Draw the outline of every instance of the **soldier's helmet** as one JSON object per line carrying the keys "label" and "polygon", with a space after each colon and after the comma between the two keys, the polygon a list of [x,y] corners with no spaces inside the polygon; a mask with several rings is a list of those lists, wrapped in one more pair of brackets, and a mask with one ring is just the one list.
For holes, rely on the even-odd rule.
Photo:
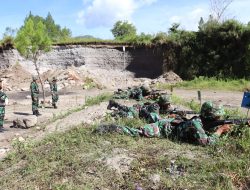
{"label": "soldier's helmet", "polygon": [[171,104],[171,97],[168,95],[161,95],[158,100],[158,103],[161,105],[167,104]]}
{"label": "soldier's helmet", "polygon": [[32,77],[33,82],[34,81],[38,80],[38,77],[34,75]]}
{"label": "soldier's helmet", "polygon": [[56,77],[53,77],[52,80],[54,82],[56,82],[57,81]]}
{"label": "soldier's helmet", "polygon": [[150,87],[147,85],[143,85],[142,84],[141,89],[144,93],[149,93],[150,91]]}
{"label": "soldier's helmet", "polygon": [[214,119],[218,117],[220,118],[221,117],[225,115],[225,113],[224,109],[222,105],[216,104],[211,101],[207,101],[203,103],[201,109],[201,116],[206,119]]}

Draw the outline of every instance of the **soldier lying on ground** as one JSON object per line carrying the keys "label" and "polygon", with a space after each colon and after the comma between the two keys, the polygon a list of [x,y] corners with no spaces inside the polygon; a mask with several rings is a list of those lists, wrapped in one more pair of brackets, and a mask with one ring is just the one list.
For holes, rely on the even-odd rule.
{"label": "soldier lying on ground", "polygon": [[111,110],[112,108],[116,108],[112,114],[110,114],[114,117],[133,118],[138,118],[145,119],[148,123],[152,123],[157,121],[160,119],[159,112],[160,107],[159,106],[157,103],[144,103],[136,104],[131,107],[126,106],[118,103],[113,100],[110,100],[108,105],[107,108],[107,109]]}
{"label": "soldier lying on ground", "polygon": [[112,132],[116,132],[133,136],[158,137],[162,137],[179,140],[184,142],[188,142],[201,145],[208,145],[213,144],[217,141],[218,137],[222,134],[227,132],[230,130],[231,126],[227,124],[222,125],[215,128],[213,134],[207,134],[203,127],[205,123],[201,118],[209,118],[214,121],[218,120],[224,115],[224,111],[222,107],[218,107],[209,101],[210,102],[206,102],[202,105],[201,112],[201,116],[196,116],[191,119],[187,121],[182,121],[174,118],[164,119],[158,121],[154,123],[147,124],[138,129],[136,128],[131,128],[126,126],[108,125],[101,125],[97,128],[95,132],[100,133]]}
{"label": "soldier lying on ground", "polygon": [[118,91],[114,92],[114,94],[113,98],[116,99],[127,99],[131,98],[132,99],[139,100],[139,101],[143,99],[144,96],[148,96],[150,94],[150,90],[148,86],[146,85],[142,85],[142,86],[130,88],[130,87],[127,89],[126,90],[118,89]]}
{"label": "soldier lying on ground", "polygon": [[112,116],[118,117],[137,118],[142,118],[152,123],[158,121],[160,118],[159,113],[163,114],[167,114],[167,116],[172,117],[177,117],[181,118],[185,117],[185,114],[188,113],[195,114],[195,112],[191,111],[186,111],[173,109],[171,105],[171,101],[170,96],[165,95],[161,95],[163,96],[160,96],[157,102],[151,103],[149,102],[136,104],[131,107],[125,106],[118,103],[113,100],[110,100],[107,109],[117,108],[116,109],[112,114]]}

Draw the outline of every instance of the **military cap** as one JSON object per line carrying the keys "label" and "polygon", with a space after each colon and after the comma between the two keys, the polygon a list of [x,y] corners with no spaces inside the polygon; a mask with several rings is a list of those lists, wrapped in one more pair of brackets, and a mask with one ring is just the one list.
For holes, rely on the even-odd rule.
{"label": "military cap", "polygon": [[54,77],[53,76],[52,81],[57,81],[56,77]]}
{"label": "military cap", "polygon": [[222,105],[216,104],[211,101],[207,101],[203,103],[201,109],[201,116],[206,119],[214,119],[216,117],[220,117],[225,115],[225,113],[224,109]]}
{"label": "military cap", "polygon": [[32,79],[33,81],[38,80],[38,77],[34,75],[33,74]]}
{"label": "military cap", "polygon": [[168,95],[161,95],[159,98],[158,103],[162,105],[163,104],[170,104],[171,102],[171,97]]}

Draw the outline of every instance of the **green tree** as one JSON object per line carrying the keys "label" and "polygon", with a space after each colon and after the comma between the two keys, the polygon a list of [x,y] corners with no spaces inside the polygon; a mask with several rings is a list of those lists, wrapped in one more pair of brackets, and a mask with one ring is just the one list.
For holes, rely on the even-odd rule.
{"label": "green tree", "polygon": [[45,95],[43,82],[40,75],[39,70],[38,63],[39,57],[42,53],[47,52],[51,49],[51,41],[49,37],[48,36],[46,28],[44,24],[43,24],[40,20],[36,26],[31,18],[27,20],[26,20],[23,27],[18,31],[15,41],[15,45],[20,54],[24,56],[28,59],[30,59],[34,62],[35,68],[37,72],[38,77],[41,84],[43,95],[43,99],[45,103]]}
{"label": "green tree", "polygon": [[136,35],[136,28],[133,24],[129,23],[127,22],[129,21],[117,21],[114,25],[113,29],[111,29],[111,31],[113,35],[116,38],[114,39],[122,40],[130,38],[134,38]]}
{"label": "green tree", "polygon": [[35,16],[30,12],[28,16],[25,18],[25,22],[27,22],[27,20],[32,19],[34,23],[35,27],[40,22],[42,22],[46,27],[46,31],[50,39],[54,42],[62,41],[67,39],[71,37],[71,33],[70,29],[66,28],[67,27],[61,28],[61,26],[57,24],[56,24],[51,14],[49,12],[45,20],[44,18],[39,16]]}

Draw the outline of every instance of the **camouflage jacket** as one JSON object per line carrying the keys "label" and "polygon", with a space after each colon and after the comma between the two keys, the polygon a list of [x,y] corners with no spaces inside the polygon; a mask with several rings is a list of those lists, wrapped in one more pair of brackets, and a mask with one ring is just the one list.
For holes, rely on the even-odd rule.
{"label": "camouflage jacket", "polygon": [[4,92],[0,90],[0,106],[3,107],[4,107],[6,103],[6,99],[9,98],[7,96]]}
{"label": "camouflage jacket", "polygon": [[33,81],[32,81],[30,85],[31,96],[32,95],[38,95],[39,93],[39,88],[37,83]]}
{"label": "camouflage jacket", "polygon": [[218,135],[214,134],[210,135],[207,135],[203,128],[202,122],[201,121],[199,117],[196,117],[191,120],[185,122],[181,122],[179,125],[175,126],[171,125],[174,120],[173,118],[166,119],[162,119],[154,123],[144,125],[143,127],[139,129],[127,127],[128,126],[120,126],[120,131],[125,134],[133,136],[139,136],[139,135],[147,137],[162,137],[174,139],[179,140],[184,142],[188,142],[201,145],[207,145],[214,144],[218,138]]}
{"label": "camouflage jacket", "polygon": [[50,84],[50,88],[51,92],[57,92],[57,84],[52,82]]}

